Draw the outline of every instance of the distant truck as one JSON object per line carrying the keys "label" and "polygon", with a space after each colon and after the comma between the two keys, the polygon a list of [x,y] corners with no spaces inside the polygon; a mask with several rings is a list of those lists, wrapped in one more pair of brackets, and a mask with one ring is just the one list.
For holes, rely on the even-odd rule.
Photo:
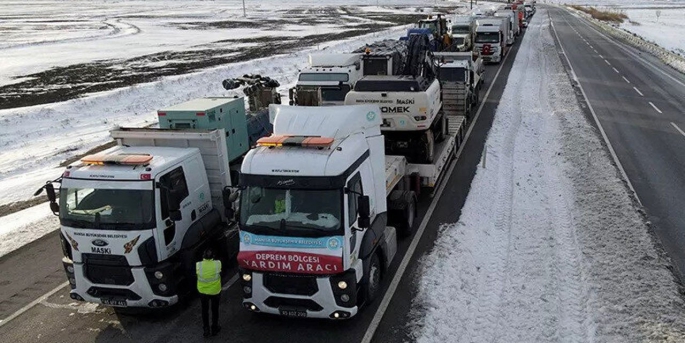
{"label": "distant truck", "polygon": [[473,47],[473,37],[475,30],[475,16],[457,16],[453,18],[451,25],[450,33],[452,37],[453,45],[455,45],[455,51],[465,52],[466,51],[471,51]]}
{"label": "distant truck", "polygon": [[435,56],[440,61],[438,69],[438,78],[440,81],[443,103],[443,112],[448,116],[460,115],[465,117],[469,122],[472,111],[477,105],[479,101],[479,92],[482,86],[482,60],[478,55],[474,61],[472,53],[467,52],[455,53],[445,52],[443,53],[436,53]]}
{"label": "distant truck", "polygon": [[507,45],[510,46],[514,44],[516,37],[515,33],[518,32],[518,25],[515,13],[510,10],[500,10],[495,12],[494,17],[503,17],[508,19],[507,23],[509,31],[509,33],[507,36]]}
{"label": "distant truck", "polygon": [[309,65],[300,71],[295,87],[291,88],[289,92],[290,105],[309,106],[329,106],[342,105],[346,94],[353,88],[357,80],[361,77],[363,73],[360,53],[352,53],[348,54],[310,54],[309,59]]}
{"label": "distant truck", "polygon": [[507,38],[509,35],[508,18],[496,17],[482,17],[477,19],[476,33],[474,43],[474,50],[482,57],[484,62],[500,63],[508,51]]}
{"label": "distant truck", "polygon": [[337,106],[323,111],[309,107],[274,106],[272,112],[274,135],[259,140],[257,148],[250,151],[242,164],[239,220],[240,230],[240,250],[238,257],[243,306],[247,311],[300,318],[317,318],[343,320],[355,317],[363,306],[382,296],[382,282],[387,276],[397,251],[398,237],[407,237],[412,234],[415,223],[421,186],[435,188],[444,176],[448,163],[453,159],[464,130],[464,118],[455,118],[454,125],[460,128],[443,143],[445,156],[431,166],[411,165],[404,156],[386,154],[381,127],[381,109],[376,105]]}

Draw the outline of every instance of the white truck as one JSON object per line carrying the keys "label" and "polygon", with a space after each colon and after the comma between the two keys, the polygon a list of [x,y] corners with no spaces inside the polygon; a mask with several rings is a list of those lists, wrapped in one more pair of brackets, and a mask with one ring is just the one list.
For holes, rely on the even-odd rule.
{"label": "white truck", "polygon": [[482,63],[482,58],[469,52],[441,52],[433,54],[440,60],[438,71],[438,78],[440,82],[444,112],[448,117],[458,115],[465,116],[469,121],[472,110],[476,107],[479,102],[479,92],[483,83],[482,73],[484,69]]}
{"label": "white truck", "polygon": [[397,236],[405,237],[411,235],[415,220],[420,182],[429,182],[432,187],[437,186],[434,177],[442,177],[456,149],[455,135],[463,135],[463,128],[450,137],[448,157],[433,166],[438,169],[429,177],[422,177],[423,167],[409,164],[404,156],[386,156],[381,128],[381,110],[375,105],[337,106],[323,111],[309,107],[292,107],[273,105],[274,135],[260,139],[258,146],[247,154],[242,165],[240,183],[241,188],[239,218],[240,250],[238,260],[244,307],[251,312],[303,318],[348,319],[356,315],[361,307],[377,298],[381,291],[381,281],[386,275],[397,251]]}
{"label": "white truck", "polygon": [[455,16],[452,20],[450,31],[453,43],[457,45],[457,50],[461,52],[467,51],[471,51],[473,46],[473,35],[475,31],[475,16],[465,15],[467,16],[462,15],[460,16]]}
{"label": "white truck", "polygon": [[70,287],[70,298],[77,300],[117,307],[136,307],[161,308],[173,305],[183,296],[195,291],[195,262],[201,259],[205,247],[214,247],[226,265],[235,257],[237,246],[231,247],[231,241],[237,245],[237,228],[233,221],[231,187],[236,185],[231,180],[225,130],[133,129],[118,128],[111,131],[111,136],[119,144],[100,153],[87,156],[67,167],[62,176],[53,182],[61,183],[58,196],[51,181],[38,190],[46,189],[52,211],[59,215],[61,243],[64,255],[63,264]]}
{"label": "white truck", "polygon": [[507,37],[507,45],[510,46],[515,43],[516,35],[518,28],[516,16],[514,12],[510,10],[500,10],[495,12],[494,17],[501,17],[508,18],[507,23],[509,30]]}
{"label": "white truck", "polygon": [[508,51],[508,47],[506,43],[509,32],[506,18],[496,17],[483,17],[477,19],[477,24],[474,42],[474,50],[482,57],[484,62],[489,62],[500,63]]}
{"label": "white truck", "polygon": [[342,105],[346,94],[353,88],[355,83],[363,74],[360,53],[353,53],[349,54],[309,54],[309,65],[300,72],[295,86],[289,90],[290,105],[311,106],[329,106]]}

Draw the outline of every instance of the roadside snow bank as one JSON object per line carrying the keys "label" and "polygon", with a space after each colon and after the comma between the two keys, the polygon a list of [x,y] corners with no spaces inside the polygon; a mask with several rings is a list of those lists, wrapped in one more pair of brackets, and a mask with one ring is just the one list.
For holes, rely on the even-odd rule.
{"label": "roadside snow bank", "polygon": [[646,226],[603,146],[594,128],[580,110],[550,34],[549,17],[544,9],[539,9],[527,31],[513,67],[487,140],[487,168],[479,167],[458,223],[444,225],[434,248],[423,260],[412,312],[413,337],[419,342],[592,342],[596,341],[633,342],[659,340],[685,341],[685,325],[681,320],[685,307],[672,276],[666,267],[669,263],[656,249]]}

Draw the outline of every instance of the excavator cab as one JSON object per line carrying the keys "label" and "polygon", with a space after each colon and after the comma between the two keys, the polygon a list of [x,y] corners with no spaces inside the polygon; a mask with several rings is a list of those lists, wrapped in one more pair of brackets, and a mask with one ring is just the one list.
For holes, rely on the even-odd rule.
{"label": "excavator cab", "polygon": [[426,19],[421,19],[418,24],[418,28],[426,29],[430,30],[430,31],[433,36],[433,38],[439,46],[439,50],[444,50],[450,46],[452,42],[448,32],[448,23],[446,18],[439,14],[438,14],[436,18],[430,16]]}

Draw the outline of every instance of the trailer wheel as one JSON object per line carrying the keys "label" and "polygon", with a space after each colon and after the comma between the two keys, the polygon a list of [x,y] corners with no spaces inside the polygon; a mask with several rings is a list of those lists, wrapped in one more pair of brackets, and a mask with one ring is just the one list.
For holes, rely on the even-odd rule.
{"label": "trailer wheel", "polygon": [[423,149],[424,153],[423,156],[419,156],[418,160],[428,164],[433,163],[434,159],[435,142],[435,138],[433,134],[433,131],[429,129],[425,131],[424,135],[422,137],[423,145]]}
{"label": "trailer wheel", "polygon": [[404,198],[405,206],[401,213],[402,217],[397,228],[398,234],[402,237],[407,237],[411,236],[413,229],[414,223],[416,216],[416,198],[413,192],[406,192]]}
{"label": "trailer wheel", "polygon": [[447,134],[448,126],[447,121],[447,117],[443,112],[442,115],[438,125],[439,130],[435,130],[438,132],[436,139],[436,142],[440,142],[444,141],[448,133]]}
{"label": "trailer wheel", "polygon": [[370,258],[372,258],[370,262],[366,281],[363,287],[366,303],[369,304],[375,300],[378,295],[380,289],[381,273],[381,265],[378,253],[373,253]]}

